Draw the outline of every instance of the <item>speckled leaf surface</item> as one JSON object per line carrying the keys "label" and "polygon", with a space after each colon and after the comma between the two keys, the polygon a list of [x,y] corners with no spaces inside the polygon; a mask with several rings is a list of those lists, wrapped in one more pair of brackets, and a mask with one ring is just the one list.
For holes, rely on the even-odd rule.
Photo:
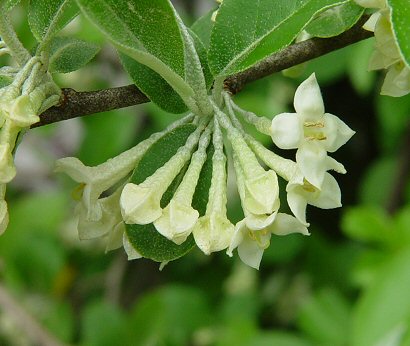
{"label": "speckled leaf surface", "polygon": [[302,29],[307,25],[314,15],[334,5],[342,3],[344,1],[326,0],[260,0],[256,1],[240,0],[225,0],[220,7],[211,36],[209,60],[211,70],[215,76],[227,76],[244,70],[271,54],[283,48],[292,42]]}
{"label": "speckled leaf surface", "polygon": [[79,12],[78,8],[74,0],[30,0],[29,7],[28,19],[31,30],[38,41],[48,40],[56,34],[74,18]]}
{"label": "speckled leaf surface", "polygon": [[410,0],[388,0],[388,3],[391,9],[391,13],[392,25],[395,37],[404,60],[410,67],[410,5]]}
{"label": "speckled leaf surface", "polygon": [[312,36],[326,38],[338,35],[349,29],[357,22],[364,12],[364,8],[356,4],[353,0],[349,0],[344,3],[331,8],[321,13],[309,23],[305,30]]}

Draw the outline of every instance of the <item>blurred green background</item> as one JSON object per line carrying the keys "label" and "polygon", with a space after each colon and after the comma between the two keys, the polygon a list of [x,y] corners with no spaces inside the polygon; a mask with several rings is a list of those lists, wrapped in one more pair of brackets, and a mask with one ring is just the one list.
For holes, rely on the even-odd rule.
{"label": "blurred green background", "polygon": [[[160,130],[179,116],[167,114],[150,104],[84,117],[32,130],[26,136],[17,153],[18,177],[8,186],[7,197],[10,213],[10,226],[0,240],[0,345],[38,345],[31,338],[33,325],[25,325],[12,312],[23,307],[45,331],[64,344],[87,346],[122,345],[186,345],[201,346],[214,345],[343,346],[381,346],[410,345],[410,95],[397,99],[378,95],[383,75],[367,72],[367,63],[374,44],[371,39],[312,61],[302,67],[303,73],[294,79],[277,74],[247,86],[235,99],[241,107],[269,117],[284,111],[292,111],[293,94],[298,84],[315,70],[321,86],[327,112],[337,115],[358,133],[334,157],[345,165],[348,175],[336,177],[342,189],[343,208],[334,210],[308,209],[311,237],[294,235],[272,238],[271,245],[264,255],[259,272],[246,266],[236,257],[230,258],[223,253],[206,256],[196,250],[159,270],[159,264],[144,259],[128,262],[122,249],[105,254],[103,244],[96,241],[78,241],[70,194],[76,185],[65,176],[52,174],[55,159],[66,156],[76,156],[89,165],[95,165],[127,149],[152,133]],[[113,49],[105,43],[100,53],[88,66],[76,72],[56,77],[61,86],[83,91],[130,84]],[[65,29],[66,34],[102,44],[104,39],[82,16]],[[188,24],[215,4],[211,0],[174,1]],[[29,49],[35,45],[29,30],[23,3],[12,12],[20,37]],[[232,220],[239,218],[238,201],[232,201],[229,211]],[[259,136],[266,146],[271,146],[269,138]],[[279,152],[291,158],[294,153]]]}

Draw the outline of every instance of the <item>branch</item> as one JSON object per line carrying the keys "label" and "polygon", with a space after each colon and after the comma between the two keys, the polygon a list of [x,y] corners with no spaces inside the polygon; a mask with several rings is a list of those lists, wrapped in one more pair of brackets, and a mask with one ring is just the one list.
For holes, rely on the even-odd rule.
{"label": "branch", "polygon": [[[322,39],[315,38],[291,45],[263,60],[249,69],[235,75],[228,77],[225,81],[225,88],[234,94],[240,91],[246,84],[274,73],[345,47],[370,37],[374,34],[361,28],[369,16],[363,16],[351,29],[335,37]],[[64,120],[86,115],[130,106],[148,102],[150,100],[134,85],[130,85],[121,87],[89,92],[77,92],[72,89],[63,89],[63,99],[60,105],[52,107],[39,116],[41,121],[31,127],[37,127]]]}
{"label": "branch", "polygon": [[30,340],[36,345],[47,346],[66,346],[59,341],[52,335],[47,331],[29,314],[23,308],[18,301],[14,299],[8,291],[5,286],[0,283],[0,305],[1,309],[6,315],[10,316],[13,320],[19,327],[22,333],[25,333]]}

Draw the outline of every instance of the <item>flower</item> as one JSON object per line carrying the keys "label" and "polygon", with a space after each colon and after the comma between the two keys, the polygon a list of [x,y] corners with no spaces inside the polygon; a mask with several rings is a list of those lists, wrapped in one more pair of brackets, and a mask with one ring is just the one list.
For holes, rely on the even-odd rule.
{"label": "flower", "polygon": [[410,92],[410,68],[403,59],[401,52],[394,35],[391,20],[391,12],[385,0],[355,0],[359,5],[368,8],[376,8],[380,10],[375,12],[363,26],[364,29],[374,32],[375,38],[375,50],[372,55],[369,62],[369,70],[388,69],[382,87],[381,94],[396,97],[404,96]]}
{"label": "flower", "polygon": [[326,152],[334,152],[338,149],[350,139],[354,133],[346,124],[337,117],[324,111],[323,101],[315,75],[313,74],[299,86],[296,91],[294,101],[294,106],[297,113],[282,113],[274,117],[271,124],[271,136],[273,141],[279,148],[286,149],[298,149],[296,155],[296,160],[303,174],[310,183],[319,188],[323,182],[324,176],[330,162]]}
{"label": "flower", "polygon": [[297,171],[287,185],[286,189],[287,193],[287,199],[289,207],[298,220],[305,225],[309,225],[306,221],[306,206],[309,204],[324,209],[329,209],[341,207],[341,192],[337,182],[329,173],[325,173],[324,176],[323,183],[320,189],[309,183],[300,171]]}
{"label": "flower", "polygon": [[138,184],[130,183],[126,184],[121,195],[120,202],[122,213],[124,220],[127,224],[148,224],[157,220],[162,214],[162,209],[160,205],[161,199],[163,195],[184,166],[191,157],[193,149],[198,143],[200,136],[206,125],[203,121],[192,134],[190,134],[184,146],[180,147],[175,155],[161,167],[156,170],[153,174],[145,179],[142,183]]}
{"label": "flower", "polygon": [[205,215],[199,218],[194,227],[192,232],[197,246],[208,256],[211,252],[223,250],[229,246],[234,230],[234,226],[229,220],[226,215],[226,209],[227,199],[226,194],[227,186],[226,163],[226,158],[223,149],[223,139],[219,124],[216,118],[214,118],[214,126],[213,143],[215,150],[212,159],[212,178],[208,196],[208,201]]}
{"label": "flower", "polygon": [[207,156],[206,151],[210,141],[212,127],[209,125],[201,136],[199,142],[197,151],[192,156],[191,161],[181,183],[177,189],[168,205],[162,210],[162,215],[153,223],[158,232],[178,245],[183,243],[192,231],[199,217],[199,212],[191,206],[192,201],[202,168],[206,160]]}
{"label": "flower", "polygon": [[300,233],[305,235],[309,235],[308,229],[294,217],[283,213],[276,213],[273,221],[263,229],[257,230],[253,230],[248,227],[246,220],[246,218],[237,223],[235,227],[235,231],[226,254],[232,256],[233,249],[238,248],[238,254],[241,260],[246,264],[256,269],[259,269],[264,250],[269,247],[271,235],[273,234],[281,236],[293,233]]}

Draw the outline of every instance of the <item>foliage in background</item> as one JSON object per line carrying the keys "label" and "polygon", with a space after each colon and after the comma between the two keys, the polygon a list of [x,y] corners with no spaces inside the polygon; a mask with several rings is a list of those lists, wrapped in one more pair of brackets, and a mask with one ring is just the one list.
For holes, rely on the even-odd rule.
{"label": "foliage in background", "polygon": [[[27,169],[41,173],[27,185],[17,181],[10,189],[10,227],[0,240],[0,267],[1,283],[9,288],[22,304],[51,332],[63,342],[87,346],[100,345],[231,345],[335,346],[404,345],[410,345],[410,301],[408,297],[410,258],[410,179],[406,176],[402,195],[401,208],[390,215],[385,208],[394,194],[403,160],[409,159],[400,152],[410,132],[410,96],[395,99],[379,95],[376,86],[382,76],[363,72],[373,45],[366,41],[310,62],[296,81],[277,75],[250,85],[236,97],[237,103],[268,117],[283,111],[290,111],[295,87],[314,70],[326,86],[323,91],[329,111],[345,116],[357,133],[340,158],[344,156],[349,175],[341,179],[345,208],[326,215],[312,212],[313,235],[303,239],[297,235],[273,238],[259,273],[222,255],[205,258],[195,251],[179,261],[171,263],[160,272],[157,265],[144,260],[127,262],[121,250],[103,255],[103,245],[95,241],[78,242],[66,191],[75,187],[67,180],[49,176],[54,157],[76,154],[87,164],[96,164],[128,148],[178,117],[167,114],[152,104],[93,116],[73,121],[73,132],[65,140],[58,125],[32,131],[34,144],[47,141],[47,155],[35,145],[29,152],[41,157],[45,170],[32,165]],[[61,78],[63,83],[86,90],[127,83],[115,55],[107,46],[90,66]],[[0,344],[31,345],[8,315],[0,313]],[[69,30],[77,33],[90,32],[88,40],[103,42],[102,37],[81,17]],[[20,8],[16,8],[16,19],[21,37],[29,37],[25,18]],[[239,203],[231,203],[229,213],[238,219]],[[19,161],[24,164],[24,150]],[[79,128],[83,135],[76,139]]]}

